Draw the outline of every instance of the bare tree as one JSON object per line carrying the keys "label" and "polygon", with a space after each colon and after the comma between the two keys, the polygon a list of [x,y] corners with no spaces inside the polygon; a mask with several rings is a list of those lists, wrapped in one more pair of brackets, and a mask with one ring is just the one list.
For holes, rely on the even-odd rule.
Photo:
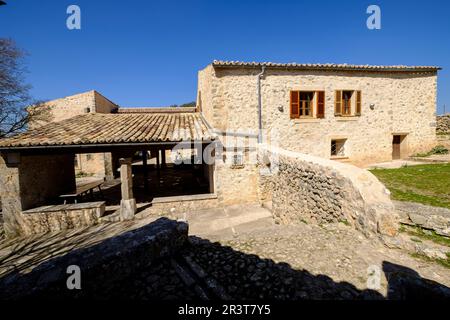
{"label": "bare tree", "polygon": [[47,118],[49,113],[46,107],[40,107],[42,103],[33,100],[29,92],[31,87],[25,83],[25,76],[26,70],[23,59],[25,55],[24,51],[18,48],[13,40],[10,39],[0,38],[0,139],[25,130],[32,119]]}

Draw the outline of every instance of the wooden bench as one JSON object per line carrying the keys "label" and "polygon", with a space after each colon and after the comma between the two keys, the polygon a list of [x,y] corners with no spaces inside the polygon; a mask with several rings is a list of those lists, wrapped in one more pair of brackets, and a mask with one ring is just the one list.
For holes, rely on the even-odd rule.
{"label": "wooden bench", "polygon": [[75,191],[65,194],[58,196],[63,199],[64,199],[64,204],[68,203],[67,202],[67,199],[72,198],[74,198],[74,202],[77,203],[78,198],[88,193],[90,193],[92,198],[93,198],[93,190],[97,187],[102,194],[101,184],[102,186],[103,182],[104,181],[95,181],[89,183],[78,186],[77,186]]}

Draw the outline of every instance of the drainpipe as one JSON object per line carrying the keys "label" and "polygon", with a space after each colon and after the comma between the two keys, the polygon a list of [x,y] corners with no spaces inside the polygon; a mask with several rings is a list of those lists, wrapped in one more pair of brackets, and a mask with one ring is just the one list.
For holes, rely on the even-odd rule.
{"label": "drainpipe", "polygon": [[258,144],[262,143],[262,107],[261,88],[261,80],[264,75],[265,71],[265,67],[263,64],[261,71],[262,72],[257,75],[257,84],[258,104]]}

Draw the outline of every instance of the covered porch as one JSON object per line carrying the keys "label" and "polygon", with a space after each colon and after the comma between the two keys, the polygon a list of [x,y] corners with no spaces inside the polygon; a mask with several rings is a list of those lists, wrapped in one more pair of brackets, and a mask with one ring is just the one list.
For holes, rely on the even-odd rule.
{"label": "covered porch", "polygon": [[[0,143],[0,181],[3,186],[1,192],[5,232],[9,236],[53,231],[95,224],[104,216],[115,212],[121,221],[135,218],[138,208],[164,202],[166,198],[174,202],[188,199],[191,195],[193,201],[214,197],[214,163],[205,163],[204,152],[214,153],[214,138],[207,125],[198,113],[153,113],[151,114],[88,114],[75,117],[61,122],[51,124],[5,140]],[[76,154],[106,153],[111,160],[109,165],[110,177],[101,182],[101,189],[95,189],[83,196],[78,196],[76,190],[82,183],[89,183],[95,179],[77,179],[74,169]],[[73,200],[60,197],[63,195],[74,195]]]}

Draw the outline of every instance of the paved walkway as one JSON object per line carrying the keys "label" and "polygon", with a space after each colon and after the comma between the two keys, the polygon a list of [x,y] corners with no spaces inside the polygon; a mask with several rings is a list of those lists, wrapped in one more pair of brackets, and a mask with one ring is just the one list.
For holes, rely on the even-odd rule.
{"label": "paved walkway", "polygon": [[416,157],[409,159],[401,159],[384,162],[367,165],[365,168],[367,169],[384,168],[389,169],[400,168],[404,166],[412,166],[425,164],[448,163],[450,162],[450,152],[449,154],[439,155],[432,155],[425,157]]}
{"label": "paved walkway", "polygon": [[423,160],[424,161],[415,161],[403,159],[398,159],[400,160],[394,160],[386,162],[377,163],[368,165],[364,168],[369,169],[375,169],[380,168],[391,169],[400,168],[404,166],[412,166],[426,164],[431,164],[435,162]]}
{"label": "paved walkway", "polygon": [[271,212],[257,204],[250,204],[246,205],[237,205],[218,208],[198,210],[190,212],[185,215],[178,217],[186,220],[189,224],[189,234],[202,237],[207,237],[210,239],[218,239],[222,237],[226,237],[231,236],[235,237],[241,234],[254,230],[264,229],[274,225]]}

